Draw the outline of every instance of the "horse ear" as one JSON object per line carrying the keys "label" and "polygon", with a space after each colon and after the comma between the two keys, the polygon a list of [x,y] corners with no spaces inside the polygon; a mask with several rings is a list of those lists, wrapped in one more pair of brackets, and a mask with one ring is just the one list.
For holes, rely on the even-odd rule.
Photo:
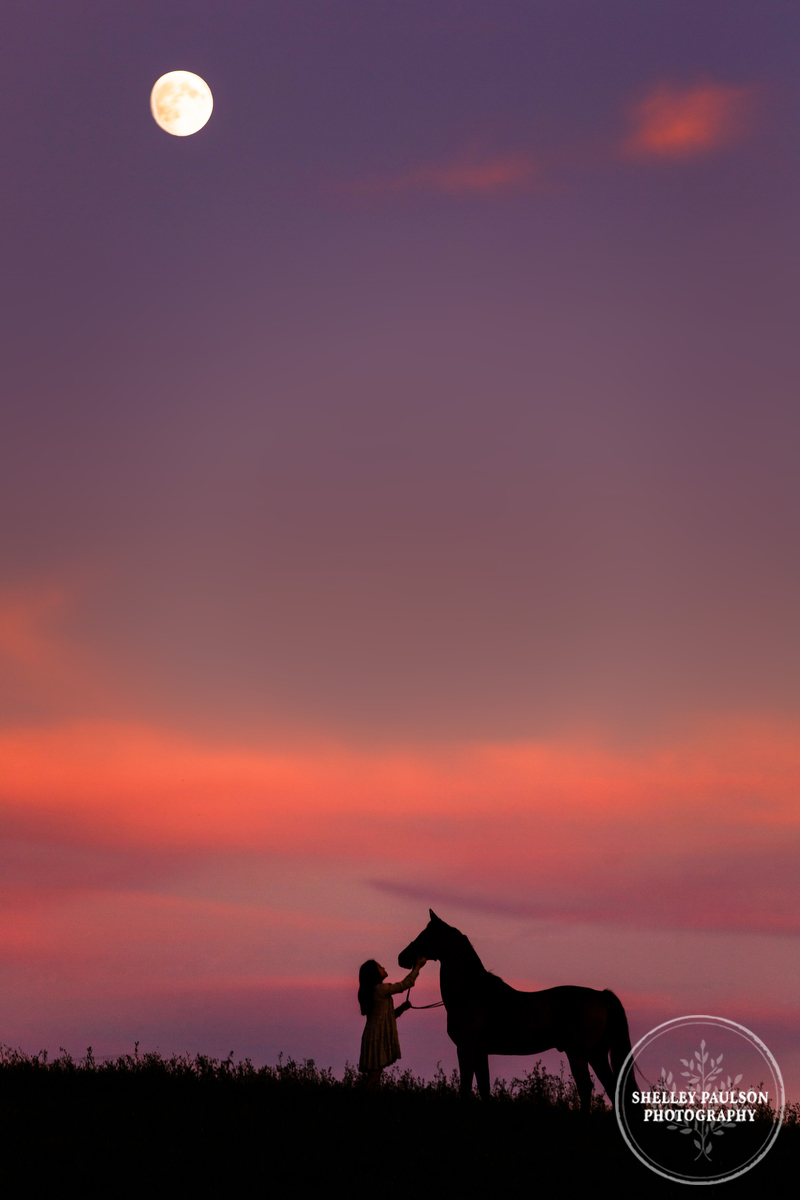
{"label": "horse ear", "polygon": [[431,920],[438,921],[440,920],[437,916],[432,909],[429,909],[429,912]]}

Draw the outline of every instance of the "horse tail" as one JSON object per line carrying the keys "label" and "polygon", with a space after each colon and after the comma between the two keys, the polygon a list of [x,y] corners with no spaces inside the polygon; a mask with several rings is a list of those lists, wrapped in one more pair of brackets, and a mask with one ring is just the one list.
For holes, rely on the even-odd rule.
{"label": "horse tail", "polygon": [[608,1033],[611,1067],[616,1077],[619,1073],[625,1060],[631,1049],[631,1044],[627,1018],[623,1005],[615,993],[607,989],[602,992],[609,1015]]}
{"label": "horse tail", "polygon": [[[632,1049],[627,1018],[623,1005],[617,996],[610,990],[606,989],[602,992],[608,1012],[608,1038],[611,1067],[616,1081],[623,1067],[625,1060]],[[629,1071],[625,1092],[630,1092],[634,1086],[633,1073]]]}

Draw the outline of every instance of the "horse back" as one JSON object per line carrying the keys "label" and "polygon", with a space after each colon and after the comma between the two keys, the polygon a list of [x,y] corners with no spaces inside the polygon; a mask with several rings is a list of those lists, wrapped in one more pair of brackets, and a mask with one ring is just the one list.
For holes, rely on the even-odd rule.
{"label": "horse back", "polygon": [[551,1044],[560,1050],[575,1049],[589,1051],[604,1037],[608,1022],[608,1005],[602,992],[589,988],[566,985],[531,993],[522,993],[532,998],[528,1001],[533,1019],[542,1025],[553,1039]]}
{"label": "horse back", "polygon": [[497,979],[494,986],[487,987],[482,994],[464,997],[464,1005],[448,1011],[448,1033],[454,1042],[469,1041],[482,1045],[488,1053],[528,1054],[541,1052],[554,1047],[559,1050],[590,1052],[605,1037],[608,1019],[608,1008],[602,992],[587,988],[567,985],[534,992],[519,991]]}

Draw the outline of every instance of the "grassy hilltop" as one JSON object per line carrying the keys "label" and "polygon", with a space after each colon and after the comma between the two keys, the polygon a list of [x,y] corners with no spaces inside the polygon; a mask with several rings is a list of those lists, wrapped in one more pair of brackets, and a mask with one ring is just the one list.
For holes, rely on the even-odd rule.
{"label": "grassy hilltop", "polygon": [[[430,1083],[394,1069],[378,1093],[367,1091],[351,1067],[340,1081],[310,1061],[257,1069],[249,1062],[135,1054],[97,1063],[90,1052],[80,1063],[64,1053],[54,1060],[5,1050],[0,1057],[0,1120],[6,1144],[2,1177],[8,1197],[67,1194],[115,1196],[229,1196],[302,1197],[345,1190],[349,1196],[448,1197],[517,1193],[546,1197],[685,1195],[685,1190],[658,1177],[639,1164],[619,1137],[614,1116],[598,1096],[589,1122],[580,1121],[573,1084],[536,1066],[521,1079],[495,1083],[493,1105],[459,1102],[456,1081],[440,1072]],[[726,1185],[725,1197],[761,1194],[778,1197],[794,1191],[800,1159],[800,1125],[796,1105],[773,1150],[747,1175]]]}

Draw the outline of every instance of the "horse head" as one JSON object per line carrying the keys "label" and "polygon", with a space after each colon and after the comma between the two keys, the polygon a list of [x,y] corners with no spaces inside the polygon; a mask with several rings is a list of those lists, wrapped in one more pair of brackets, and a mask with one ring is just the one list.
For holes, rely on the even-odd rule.
{"label": "horse head", "polygon": [[423,931],[398,955],[398,965],[406,970],[412,968],[420,957],[437,960],[441,957],[441,951],[447,934],[453,929],[443,921],[430,909],[430,921]]}

